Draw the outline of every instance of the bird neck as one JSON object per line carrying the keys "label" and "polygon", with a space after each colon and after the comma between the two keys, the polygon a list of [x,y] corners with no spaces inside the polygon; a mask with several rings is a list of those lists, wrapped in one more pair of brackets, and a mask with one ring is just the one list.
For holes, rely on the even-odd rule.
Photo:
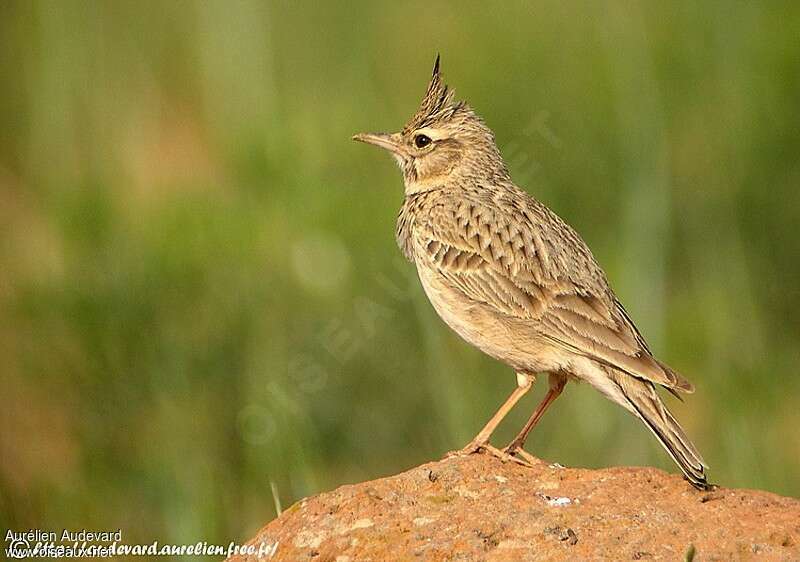
{"label": "bird neck", "polygon": [[440,189],[452,181],[451,174],[446,174],[427,177],[423,179],[406,179],[405,184],[405,196],[407,197],[435,190]]}

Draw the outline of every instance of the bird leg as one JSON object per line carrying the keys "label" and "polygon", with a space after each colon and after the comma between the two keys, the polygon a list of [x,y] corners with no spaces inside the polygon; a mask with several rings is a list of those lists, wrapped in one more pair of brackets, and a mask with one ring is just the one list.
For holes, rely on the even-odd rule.
{"label": "bird leg", "polygon": [[550,373],[550,388],[542,401],[536,409],[520,432],[510,444],[501,451],[508,455],[519,455],[530,463],[535,463],[539,461],[536,458],[524,451],[522,448],[529,434],[539,421],[547,409],[561,393],[566,383],[566,377]]}
{"label": "bird leg", "polygon": [[519,463],[519,459],[515,459],[508,454],[493,447],[489,443],[490,437],[496,428],[514,406],[531,388],[535,377],[530,375],[517,373],[517,386],[508,398],[487,423],[484,427],[469,444],[460,450],[451,452],[446,456],[463,456],[475,453],[484,450],[504,460],[514,460]]}

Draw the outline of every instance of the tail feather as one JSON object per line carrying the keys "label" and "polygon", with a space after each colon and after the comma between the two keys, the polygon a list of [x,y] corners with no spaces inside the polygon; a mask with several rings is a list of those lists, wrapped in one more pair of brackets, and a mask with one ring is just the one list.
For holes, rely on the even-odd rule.
{"label": "tail feather", "polygon": [[680,398],[680,397],[675,390],[690,394],[695,392],[694,386],[685,378],[670,367],[657,359],[654,358],[656,362],[667,374],[670,379],[674,381],[674,388],[666,387],[672,394]]}
{"label": "tail feather", "polygon": [[615,373],[615,379],[623,394],[634,412],[649,428],[692,484],[699,489],[707,489],[708,485],[705,473],[706,464],[698,451],[674,417],[668,410],[657,393],[653,383],[639,379],[623,373]]}

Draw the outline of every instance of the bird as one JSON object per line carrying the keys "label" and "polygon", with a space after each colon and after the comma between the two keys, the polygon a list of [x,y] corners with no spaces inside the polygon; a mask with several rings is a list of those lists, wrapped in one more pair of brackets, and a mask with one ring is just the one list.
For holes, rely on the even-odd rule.
{"label": "bird", "polygon": [[[655,356],[610,286],[606,275],[579,234],[551,209],[515,184],[497,146],[494,133],[465,101],[457,101],[453,90],[443,83],[438,54],[429,83],[418,110],[400,131],[391,133],[358,133],[351,138],[386,149],[399,165],[404,181],[404,199],[396,223],[396,241],[404,256],[415,266],[424,292],[440,318],[465,341],[513,369],[517,376],[513,392],[470,443],[455,454],[464,455],[483,452],[530,465],[537,460],[523,449],[526,439],[551,404],[559,397],[568,381],[585,382],[641,420],[655,436],[694,488],[707,489],[706,462],[658,394],[659,387],[680,398],[680,393],[694,393],[694,385]],[[538,375],[548,375],[549,389],[517,436],[502,450],[490,445],[491,434],[517,402],[530,390]]]}

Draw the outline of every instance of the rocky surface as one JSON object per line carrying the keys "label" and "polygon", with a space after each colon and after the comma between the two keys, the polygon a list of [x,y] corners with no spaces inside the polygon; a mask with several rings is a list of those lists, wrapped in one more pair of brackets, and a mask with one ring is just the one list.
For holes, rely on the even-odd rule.
{"label": "rocky surface", "polygon": [[[271,560],[351,561],[366,560],[481,560],[498,561],[553,560],[687,560],[800,560],[800,501],[760,491],[721,488],[707,492],[697,491],[681,478],[652,468],[570,469],[542,462],[531,469],[481,454],[429,463],[395,476],[340,488],[298,502],[262,529],[248,544],[277,545]],[[256,556],[241,556],[233,560],[257,560]]]}

